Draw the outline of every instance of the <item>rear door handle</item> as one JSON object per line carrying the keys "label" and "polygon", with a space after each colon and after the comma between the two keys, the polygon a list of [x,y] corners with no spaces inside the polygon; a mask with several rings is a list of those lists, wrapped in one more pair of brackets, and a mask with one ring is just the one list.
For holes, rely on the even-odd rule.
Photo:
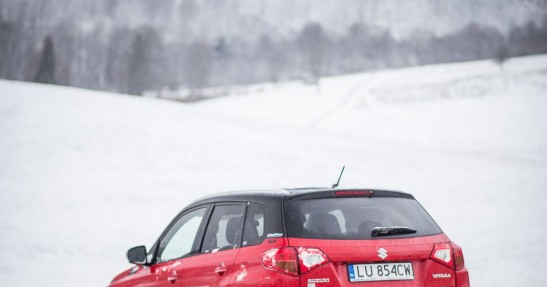
{"label": "rear door handle", "polygon": [[171,275],[173,276],[168,276],[167,279],[169,282],[174,283],[178,280],[178,276],[176,275]]}
{"label": "rear door handle", "polygon": [[224,263],[221,264],[221,265],[215,268],[215,273],[217,273],[219,275],[223,275],[227,270],[227,269]]}

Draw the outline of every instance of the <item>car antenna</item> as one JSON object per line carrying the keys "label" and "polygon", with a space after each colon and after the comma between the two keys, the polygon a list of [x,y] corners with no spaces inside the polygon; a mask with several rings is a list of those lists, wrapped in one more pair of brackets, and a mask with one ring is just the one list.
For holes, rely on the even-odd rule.
{"label": "car antenna", "polygon": [[333,187],[331,188],[335,188],[338,187],[339,184],[343,173],[345,168],[345,166],[343,166],[337,182],[331,186]]}

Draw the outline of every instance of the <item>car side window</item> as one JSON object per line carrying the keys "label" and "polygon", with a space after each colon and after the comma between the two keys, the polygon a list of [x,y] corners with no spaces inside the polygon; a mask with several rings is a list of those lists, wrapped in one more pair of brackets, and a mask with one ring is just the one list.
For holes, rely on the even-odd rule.
{"label": "car side window", "polygon": [[250,203],[247,209],[243,231],[243,235],[242,246],[246,246],[257,245],[263,242],[265,236],[264,231],[265,221],[264,212],[265,208],[264,205],[257,203]]}
{"label": "car side window", "polygon": [[203,207],[192,211],[185,214],[176,221],[161,240],[158,252],[158,262],[163,262],[183,257],[191,252],[199,230],[199,229],[207,208]]}
{"label": "car side window", "polygon": [[227,204],[223,205],[218,205],[214,208],[206,230],[200,252],[205,253],[218,252],[216,251],[231,249],[237,247],[241,232],[240,232],[243,215],[243,204]]}

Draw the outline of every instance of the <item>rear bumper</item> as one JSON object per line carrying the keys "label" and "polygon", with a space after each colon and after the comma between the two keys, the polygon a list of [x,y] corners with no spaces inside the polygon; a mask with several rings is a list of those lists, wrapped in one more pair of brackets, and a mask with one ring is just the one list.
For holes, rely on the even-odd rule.
{"label": "rear bumper", "polygon": [[464,268],[456,272],[456,286],[459,287],[468,287],[470,286],[469,279],[468,271],[466,267],[464,267]]}

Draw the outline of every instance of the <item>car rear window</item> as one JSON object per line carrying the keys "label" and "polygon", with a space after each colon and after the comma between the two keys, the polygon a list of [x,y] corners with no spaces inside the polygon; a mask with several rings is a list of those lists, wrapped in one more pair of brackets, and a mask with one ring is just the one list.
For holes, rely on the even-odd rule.
{"label": "car rear window", "polygon": [[[285,215],[288,237],[326,239],[354,239],[393,238],[427,236],[442,233],[439,227],[416,200],[407,198],[387,197],[348,197],[344,198],[327,198],[294,200],[288,201]],[[376,227],[400,227],[402,226],[416,230],[416,233],[395,235],[391,235],[387,237],[372,237],[371,232]]]}

